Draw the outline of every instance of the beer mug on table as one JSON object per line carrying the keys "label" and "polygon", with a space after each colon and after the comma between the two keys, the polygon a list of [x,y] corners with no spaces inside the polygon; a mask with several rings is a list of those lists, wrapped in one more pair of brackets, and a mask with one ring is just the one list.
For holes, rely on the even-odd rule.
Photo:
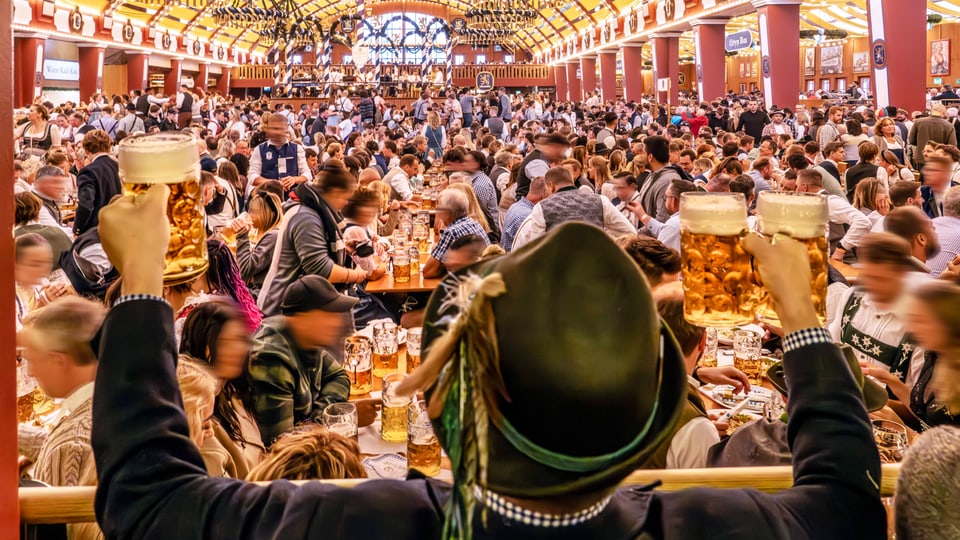
{"label": "beer mug on table", "polygon": [[395,248],[393,258],[393,277],[395,283],[409,283],[411,276],[410,257],[403,244],[400,244],[400,247]]}
{"label": "beer mug on table", "polygon": [[744,373],[747,377],[752,385],[758,385],[762,384],[763,364],[761,357],[761,335],[755,332],[747,330],[736,330],[734,333],[733,343],[734,353],[734,367]]}
{"label": "beer mug on table", "polygon": [[[821,324],[825,324],[828,275],[828,252],[827,231],[829,219],[829,210],[826,194],[816,194],[774,191],[763,191],[757,197],[757,221],[758,231],[765,236],[772,237],[776,235],[788,236],[804,244],[808,252],[811,270],[811,281],[812,301]],[[779,326],[779,320],[775,310],[773,299],[766,290],[762,290],[762,301],[757,308],[757,315],[761,320]]]}
{"label": "beer mug on table", "polygon": [[350,380],[350,396],[366,394],[372,392],[372,366],[373,344],[369,338],[359,335],[346,337],[344,347],[344,365]]}
{"label": "beer mug on table", "polygon": [[373,325],[373,368],[372,372],[375,377],[384,378],[391,373],[396,373],[399,371],[398,362],[398,328],[396,324],[392,322],[381,322]]}
{"label": "beer mug on table", "polygon": [[355,404],[346,402],[348,403],[334,403],[329,405],[323,410],[322,417],[324,425],[332,432],[337,433],[358,442],[358,413]]}
{"label": "beer mug on table", "polygon": [[754,278],[750,255],[742,248],[740,240],[748,229],[745,199],[741,193],[683,193],[680,203],[681,252],[682,265],[681,277],[684,294],[684,317],[691,324],[703,327],[730,327],[752,323],[761,292]]}
{"label": "beer mug on table", "polygon": [[428,476],[435,476],[439,474],[441,465],[441,447],[438,439],[434,432],[425,401],[415,400],[408,405],[408,423],[407,450],[408,470],[416,469]]}
{"label": "beer mug on table", "polygon": [[146,192],[152,184],[160,183],[167,184],[171,190],[167,205],[167,215],[170,226],[170,240],[164,263],[164,281],[167,286],[189,282],[207,270],[208,264],[204,207],[200,182],[200,166],[196,143],[192,135],[180,133],[160,133],[162,134],[130,136],[119,143],[119,175],[122,182],[124,195],[134,195]]}
{"label": "beer mug on table", "polygon": [[410,374],[421,364],[421,353],[422,331],[421,327],[408,329],[406,340],[406,373]]}
{"label": "beer mug on table", "polygon": [[396,394],[396,388],[404,378],[405,374],[397,373],[390,373],[384,377],[383,381],[381,401],[381,439],[387,442],[407,442],[408,434],[407,429],[408,413],[407,409],[412,399],[408,396],[401,396]]}

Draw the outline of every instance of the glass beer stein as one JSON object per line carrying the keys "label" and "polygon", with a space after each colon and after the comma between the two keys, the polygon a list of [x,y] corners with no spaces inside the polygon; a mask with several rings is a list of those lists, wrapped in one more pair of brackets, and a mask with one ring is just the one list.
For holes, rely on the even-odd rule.
{"label": "glass beer stein", "polygon": [[705,327],[732,327],[751,323],[760,297],[760,289],[754,278],[750,255],[741,247],[740,238],[748,230],[745,197],[738,193],[698,193],[683,193],[680,204],[681,252],[682,265],[681,277],[684,294],[684,314],[687,321],[694,325]]}
{"label": "glass beer stein", "polygon": [[119,175],[122,182],[124,195],[134,195],[146,192],[152,184],[163,183],[169,186],[170,192],[167,208],[167,214],[170,227],[170,242],[165,258],[164,281],[166,285],[174,285],[188,282],[206,271],[208,264],[204,207],[201,194],[199,158],[196,143],[192,135],[180,133],[162,133],[126,137],[119,145]]}
{"label": "glass beer stein", "polygon": [[344,366],[350,379],[350,396],[366,394],[372,392],[372,366],[373,344],[369,338],[359,335],[346,337],[344,347]]}
{"label": "glass beer stein", "polygon": [[408,405],[408,422],[407,451],[408,469],[416,469],[428,476],[435,476],[440,473],[441,463],[441,447],[438,439],[434,432],[429,416],[426,403],[417,399]]}
{"label": "glass beer stein", "polygon": [[[771,191],[763,191],[757,197],[757,221],[758,231],[765,236],[783,235],[788,236],[804,244],[808,251],[811,270],[811,284],[812,298],[816,312],[821,324],[826,323],[826,302],[828,279],[828,252],[827,231],[829,219],[829,209],[826,195],[820,194]],[[758,305],[757,316],[763,321],[779,326],[779,320],[774,307],[774,301],[767,291],[763,289],[762,294],[763,301]]]}
{"label": "glass beer stein", "polygon": [[383,380],[381,410],[381,439],[388,442],[407,442],[407,425],[408,413],[407,408],[411,401],[410,397],[398,396],[395,391],[397,386],[404,379],[405,375],[398,373],[392,373],[385,376]]}
{"label": "glass beer stein", "polygon": [[358,442],[358,412],[354,403],[335,403],[329,405],[323,410],[322,417],[324,425],[331,431]]}
{"label": "glass beer stein", "polygon": [[398,329],[397,325],[391,322],[375,323],[373,329],[373,376],[380,378],[385,378],[388,374],[399,372],[398,335]]}

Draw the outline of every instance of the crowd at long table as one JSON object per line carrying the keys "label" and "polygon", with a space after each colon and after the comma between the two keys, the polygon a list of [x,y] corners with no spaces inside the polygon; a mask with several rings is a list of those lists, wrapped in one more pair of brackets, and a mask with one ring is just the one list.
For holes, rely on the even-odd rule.
{"label": "crowd at long table", "polygon": [[[69,537],[232,538],[248,534],[358,538],[602,536],[630,533],[652,538],[885,536],[894,502],[879,498],[879,464],[906,461],[888,531],[919,538],[940,538],[958,486],[947,470],[956,463],[960,270],[960,162],[955,108],[911,112],[893,107],[766,108],[759,95],[729,95],[708,102],[687,95],[675,109],[648,100],[557,102],[544,95],[425,90],[409,108],[396,107],[373,91],[343,92],[301,108],[182,90],[169,98],[148,90],[82,104],[34,103],[17,126],[15,255],[19,437],[23,485],[98,485],[97,523],[69,527]],[[752,286],[767,296],[772,317],[710,325],[689,299],[694,283],[717,281],[730,289],[723,252],[695,262],[680,201],[712,195],[737,199],[746,217],[733,247],[752,262]],[[651,488],[613,491],[632,470],[793,464],[797,487],[776,496],[705,491],[664,495]],[[775,192],[821,197],[827,213],[823,259],[787,235],[764,235],[761,202]],[[152,138],[189,147],[171,182],[160,159],[152,182],[138,178],[131,148]],[[240,488],[241,481],[380,478],[351,492],[280,484]]]}

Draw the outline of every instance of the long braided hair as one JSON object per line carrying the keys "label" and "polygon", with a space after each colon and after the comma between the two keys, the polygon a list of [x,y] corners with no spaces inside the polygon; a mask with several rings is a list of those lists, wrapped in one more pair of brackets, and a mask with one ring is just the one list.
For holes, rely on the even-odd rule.
{"label": "long braided hair", "polygon": [[207,281],[211,291],[232,298],[243,313],[245,322],[249,330],[253,332],[258,328],[263,317],[251,293],[243,280],[238,266],[233,254],[225,244],[219,240],[211,239],[207,241],[209,257],[209,267],[206,273]]}

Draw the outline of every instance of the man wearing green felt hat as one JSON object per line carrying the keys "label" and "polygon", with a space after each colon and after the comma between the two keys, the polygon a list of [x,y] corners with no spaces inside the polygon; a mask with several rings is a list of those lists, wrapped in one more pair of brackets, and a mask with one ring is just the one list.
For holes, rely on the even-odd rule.
{"label": "man wearing green felt hat", "polygon": [[507,256],[482,262],[446,278],[429,302],[424,329],[425,362],[397,391],[409,393],[425,389],[436,431],[453,464],[454,485],[413,475],[405,481],[373,480],[348,489],[311,481],[299,486],[283,481],[261,486],[206,476],[200,454],[190,441],[175,382],[172,312],[157,296],[162,292],[166,187],[160,184],[138,198],[124,197],[101,212],[101,235],[111,260],[124,276],[123,295],[108,316],[99,338],[100,358],[92,440],[100,479],[96,503],[97,518],[107,538],[233,539],[238,538],[380,539],[595,538],[884,538],[886,527],[878,492],[879,461],[859,389],[840,353],[819,325],[801,274],[810,271],[804,246],[789,240],[771,244],[759,237],[746,237],[744,246],[756,256],[763,279],[782,308],[780,318],[786,332],[784,365],[791,394],[789,435],[794,457],[795,487],[776,495],[748,490],[690,490],[664,494],[650,488],[616,488],[663,441],[680,415],[686,381],[680,350],[656,312],[647,284],[632,261],[600,230],[586,224],[568,223]]}

